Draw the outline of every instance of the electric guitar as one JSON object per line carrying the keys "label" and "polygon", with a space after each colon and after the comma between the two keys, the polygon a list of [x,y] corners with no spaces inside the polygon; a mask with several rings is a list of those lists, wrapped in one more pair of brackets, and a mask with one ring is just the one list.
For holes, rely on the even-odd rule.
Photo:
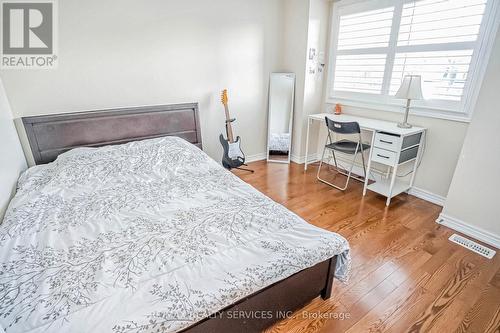
{"label": "electric guitar", "polygon": [[223,147],[224,151],[222,159],[222,163],[224,167],[228,169],[235,168],[239,167],[245,163],[245,156],[241,149],[240,140],[239,136],[234,140],[233,132],[231,123],[236,120],[233,118],[231,119],[229,114],[228,101],[227,90],[223,89],[221,96],[221,101],[224,107],[225,111],[225,123],[227,138],[224,138],[223,134],[220,134],[219,139]]}

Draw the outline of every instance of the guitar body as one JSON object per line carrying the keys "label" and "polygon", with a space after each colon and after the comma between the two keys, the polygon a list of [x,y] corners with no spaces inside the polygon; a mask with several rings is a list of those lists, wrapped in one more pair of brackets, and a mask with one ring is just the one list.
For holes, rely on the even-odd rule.
{"label": "guitar body", "polygon": [[238,136],[235,141],[231,143],[220,133],[219,139],[224,150],[222,159],[222,163],[224,167],[230,169],[239,167],[245,163],[245,157],[241,149],[240,141],[240,137]]}

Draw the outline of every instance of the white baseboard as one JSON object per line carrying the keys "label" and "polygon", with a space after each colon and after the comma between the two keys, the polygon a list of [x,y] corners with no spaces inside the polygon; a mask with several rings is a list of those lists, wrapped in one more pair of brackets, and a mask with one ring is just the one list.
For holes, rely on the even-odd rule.
{"label": "white baseboard", "polygon": [[[267,154],[265,153],[257,153],[259,154],[250,155],[246,155],[245,158],[246,162],[249,163],[262,160],[266,160],[267,158]],[[305,163],[305,156],[299,156],[291,154],[291,161],[295,162],[293,163],[301,164]],[[318,160],[317,155],[318,154],[311,154],[308,159],[308,163],[310,163],[314,162]]]}
{"label": "white baseboard", "polygon": [[409,194],[424,200],[435,204],[440,206],[444,206],[444,205],[446,198],[442,196],[423,189],[414,186],[408,191],[408,195]]}
{"label": "white baseboard", "polygon": [[443,225],[459,232],[483,242],[496,248],[496,249],[500,249],[500,236],[492,233],[481,228],[476,227],[469,224],[461,220],[446,214],[441,213],[436,221],[439,224]]}
{"label": "white baseboard", "polygon": [[267,156],[267,154],[265,153],[257,153],[259,154],[250,155],[246,155],[245,158],[245,162],[248,163],[249,163],[262,160],[266,160]]}
{"label": "white baseboard", "polygon": [[[291,161],[298,164],[304,164],[305,162],[305,156],[300,156],[292,154],[291,157]],[[314,162],[318,160],[318,157],[316,153],[312,154],[309,154],[308,157],[308,163],[310,163]]]}

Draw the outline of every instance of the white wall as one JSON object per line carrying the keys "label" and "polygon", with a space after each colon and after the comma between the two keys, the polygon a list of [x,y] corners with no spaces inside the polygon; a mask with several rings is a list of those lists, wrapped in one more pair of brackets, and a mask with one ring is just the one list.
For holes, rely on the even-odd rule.
{"label": "white wall", "polygon": [[500,105],[499,101],[500,73],[500,32],[497,32],[495,44],[492,55],[473,116],[465,140],[449,191],[442,216],[444,223],[477,238],[500,248],[500,207],[499,202],[500,178],[498,174],[500,167]]}
{"label": "white wall", "polygon": [[309,59],[309,49],[314,48],[317,53],[326,51],[329,22],[329,0],[285,0],[285,28],[284,32],[285,38],[284,55],[283,62],[285,70],[296,73],[296,90],[292,146],[292,160],[299,163],[303,163],[304,158],[307,117],[310,114],[321,112],[323,101],[323,82],[326,77],[326,71],[318,72],[318,58]]}
{"label": "white wall", "polygon": [[[296,154],[300,156],[305,155],[305,138],[307,131],[307,116],[317,113],[322,111],[324,103],[323,93],[324,91],[323,86],[327,79],[327,73],[326,69],[319,66],[320,61],[326,64],[327,59],[326,57],[328,45],[327,40],[329,27],[330,5],[329,1],[325,0],[310,0],[309,14],[307,49],[307,53],[312,49],[316,50],[316,57],[310,59],[308,54],[307,55],[303,113],[302,128],[302,137],[300,151]],[[316,143],[315,138],[312,138],[311,142],[312,146]],[[323,53],[323,59],[318,58],[320,53]],[[302,157],[298,159],[302,162]]]}
{"label": "white wall", "polygon": [[3,219],[4,214],[11,197],[15,190],[17,180],[21,172],[26,169],[26,162],[14,125],[10,107],[1,79],[0,80],[0,164],[1,168],[0,175],[0,224]]}
{"label": "white wall", "polygon": [[305,79],[306,73],[306,60],[309,18],[309,0],[285,0],[284,5],[284,32],[283,36],[284,40],[283,54],[282,61],[283,71],[294,72],[296,75],[295,98],[294,107],[292,143],[292,154],[291,158],[295,160],[294,156],[299,156],[303,138],[302,137],[304,100]]}
{"label": "white wall", "polygon": [[267,97],[269,73],[281,70],[283,21],[283,0],[189,0],[183,1],[165,0],[135,1],[87,0],[84,5],[78,0],[59,1],[59,67],[54,70],[13,70],[1,72],[15,117],[115,107],[190,102],[199,102],[204,150],[217,160],[222,156],[218,136],[224,129],[224,116],[219,95],[222,88],[228,88],[230,112],[237,118],[234,130],[242,139],[243,149],[247,156],[266,153]]}

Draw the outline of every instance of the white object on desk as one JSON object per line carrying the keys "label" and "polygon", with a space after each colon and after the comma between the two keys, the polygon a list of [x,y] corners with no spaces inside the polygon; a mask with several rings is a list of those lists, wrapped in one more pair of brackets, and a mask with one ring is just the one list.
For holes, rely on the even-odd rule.
{"label": "white object on desk", "polygon": [[421,75],[408,75],[405,76],[401,85],[395,95],[395,98],[407,100],[404,119],[402,123],[398,123],[398,127],[405,128],[412,128],[412,125],[408,123],[408,118],[411,100],[419,100],[423,99],[421,83]]}
{"label": "white object on desk", "polygon": [[[308,151],[310,130],[310,126],[313,121],[325,122],[325,116],[340,122],[358,122],[362,131],[369,131],[372,133],[370,154],[368,159],[367,172],[369,176],[372,165],[372,161],[383,164],[392,169],[392,174],[390,178],[383,178],[371,184],[368,184],[369,177],[367,176],[364,184],[363,195],[365,195],[367,189],[378,193],[387,197],[386,205],[389,205],[391,198],[401,193],[409,190],[413,184],[418,163],[422,153],[422,144],[424,140],[426,129],[421,127],[403,128],[398,127],[397,123],[362,117],[344,114],[338,115],[325,113],[309,115],[308,120],[306,143],[306,154],[304,170],[307,170],[308,160]],[[409,182],[396,179],[398,167],[409,162],[414,162],[411,178]]]}

